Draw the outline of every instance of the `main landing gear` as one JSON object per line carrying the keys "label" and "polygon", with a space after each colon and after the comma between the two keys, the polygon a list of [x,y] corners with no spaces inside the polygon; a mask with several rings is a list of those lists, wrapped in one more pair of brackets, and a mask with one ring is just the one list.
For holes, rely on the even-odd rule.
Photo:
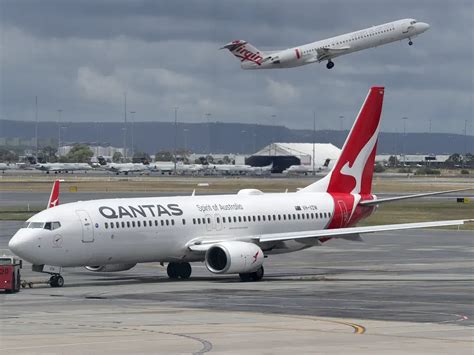
{"label": "main landing gear", "polygon": [[167,267],[167,273],[170,279],[187,279],[191,276],[192,270],[191,266],[189,263],[185,262],[180,263],[176,262],[170,262]]}
{"label": "main landing gear", "polygon": [[250,273],[243,273],[239,274],[240,279],[244,282],[255,281],[259,281],[263,278],[264,274],[264,269],[262,265],[257,271]]}
{"label": "main landing gear", "polygon": [[49,282],[50,286],[53,287],[63,287],[64,283],[64,278],[59,274],[54,274],[50,277]]}
{"label": "main landing gear", "polygon": [[334,62],[333,62],[330,60],[329,59],[326,65],[327,69],[332,69],[334,66]]}

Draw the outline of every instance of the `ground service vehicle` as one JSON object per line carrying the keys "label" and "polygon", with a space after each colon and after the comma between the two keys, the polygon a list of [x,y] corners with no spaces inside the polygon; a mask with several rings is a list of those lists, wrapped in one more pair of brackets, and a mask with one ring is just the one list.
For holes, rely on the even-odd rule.
{"label": "ground service vehicle", "polygon": [[20,270],[22,267],[22,260],[19,259],[13,256],[6,255],[2,255],[0,258],[0,289],[2,289],[7,293],[19,292],[21,283],[21,277]]}

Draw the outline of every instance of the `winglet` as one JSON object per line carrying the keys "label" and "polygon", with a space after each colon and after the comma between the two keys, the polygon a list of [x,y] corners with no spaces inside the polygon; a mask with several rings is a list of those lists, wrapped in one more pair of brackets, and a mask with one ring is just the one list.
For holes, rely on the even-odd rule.
{"label": "winglet", "polygon": [[59,196],[60,186],[60,182],[65,180],[55,180],[52,188],[47,208],[51,208],[56,206],[59,205]]}

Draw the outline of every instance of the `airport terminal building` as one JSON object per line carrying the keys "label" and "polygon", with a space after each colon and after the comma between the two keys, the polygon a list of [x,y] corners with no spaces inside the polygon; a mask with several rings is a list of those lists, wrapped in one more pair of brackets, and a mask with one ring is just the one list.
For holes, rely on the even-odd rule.
{"label": "airport terminal building", "polygon": [[266,166],[273,164],[272,172],[277,173],[281,173],[282,172],[292,165],[303,165],[312,166],[314,161],[314,166],[323,165],[327,159],[336,160],[340,154],[340,149],[334,145],[329,143],[273,143],[266,146],[246,159],[246,164],[253,166]]}

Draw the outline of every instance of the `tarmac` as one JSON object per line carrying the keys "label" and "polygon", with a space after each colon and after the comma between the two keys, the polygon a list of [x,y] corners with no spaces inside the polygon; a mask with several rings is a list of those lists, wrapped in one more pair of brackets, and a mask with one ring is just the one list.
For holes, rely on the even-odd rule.
{"label": "tarmac", "polygon": [[[378,233],[364,237],[365,243],[331,240],[323,246],[285,255],[272,256],[265,260],[265,277],[261,282],[242,283],[233,275],[216,276],[209,273],[201,262],[194,265],[191,279],[184,281],[169,281],[164,267],[154,263],[138,265],[129,271],[116,273],[93,273],[81,268],[64,269],[65,287],[52,289],[44,283],[49,276],[32,272],[29,265],[24,265],[22,279],[35,282],[33,288],[22,289],[19,294],[0,294],[0,352],[20,354],[100,354],[109,353],[176,354],[321,354],[336,353],[367,354],[474,354],[474,235],[472,231],[418,230],[410,231]],[[9,239],[20,226],[22,222],[0,222],[0,249],[5,249]]]}

